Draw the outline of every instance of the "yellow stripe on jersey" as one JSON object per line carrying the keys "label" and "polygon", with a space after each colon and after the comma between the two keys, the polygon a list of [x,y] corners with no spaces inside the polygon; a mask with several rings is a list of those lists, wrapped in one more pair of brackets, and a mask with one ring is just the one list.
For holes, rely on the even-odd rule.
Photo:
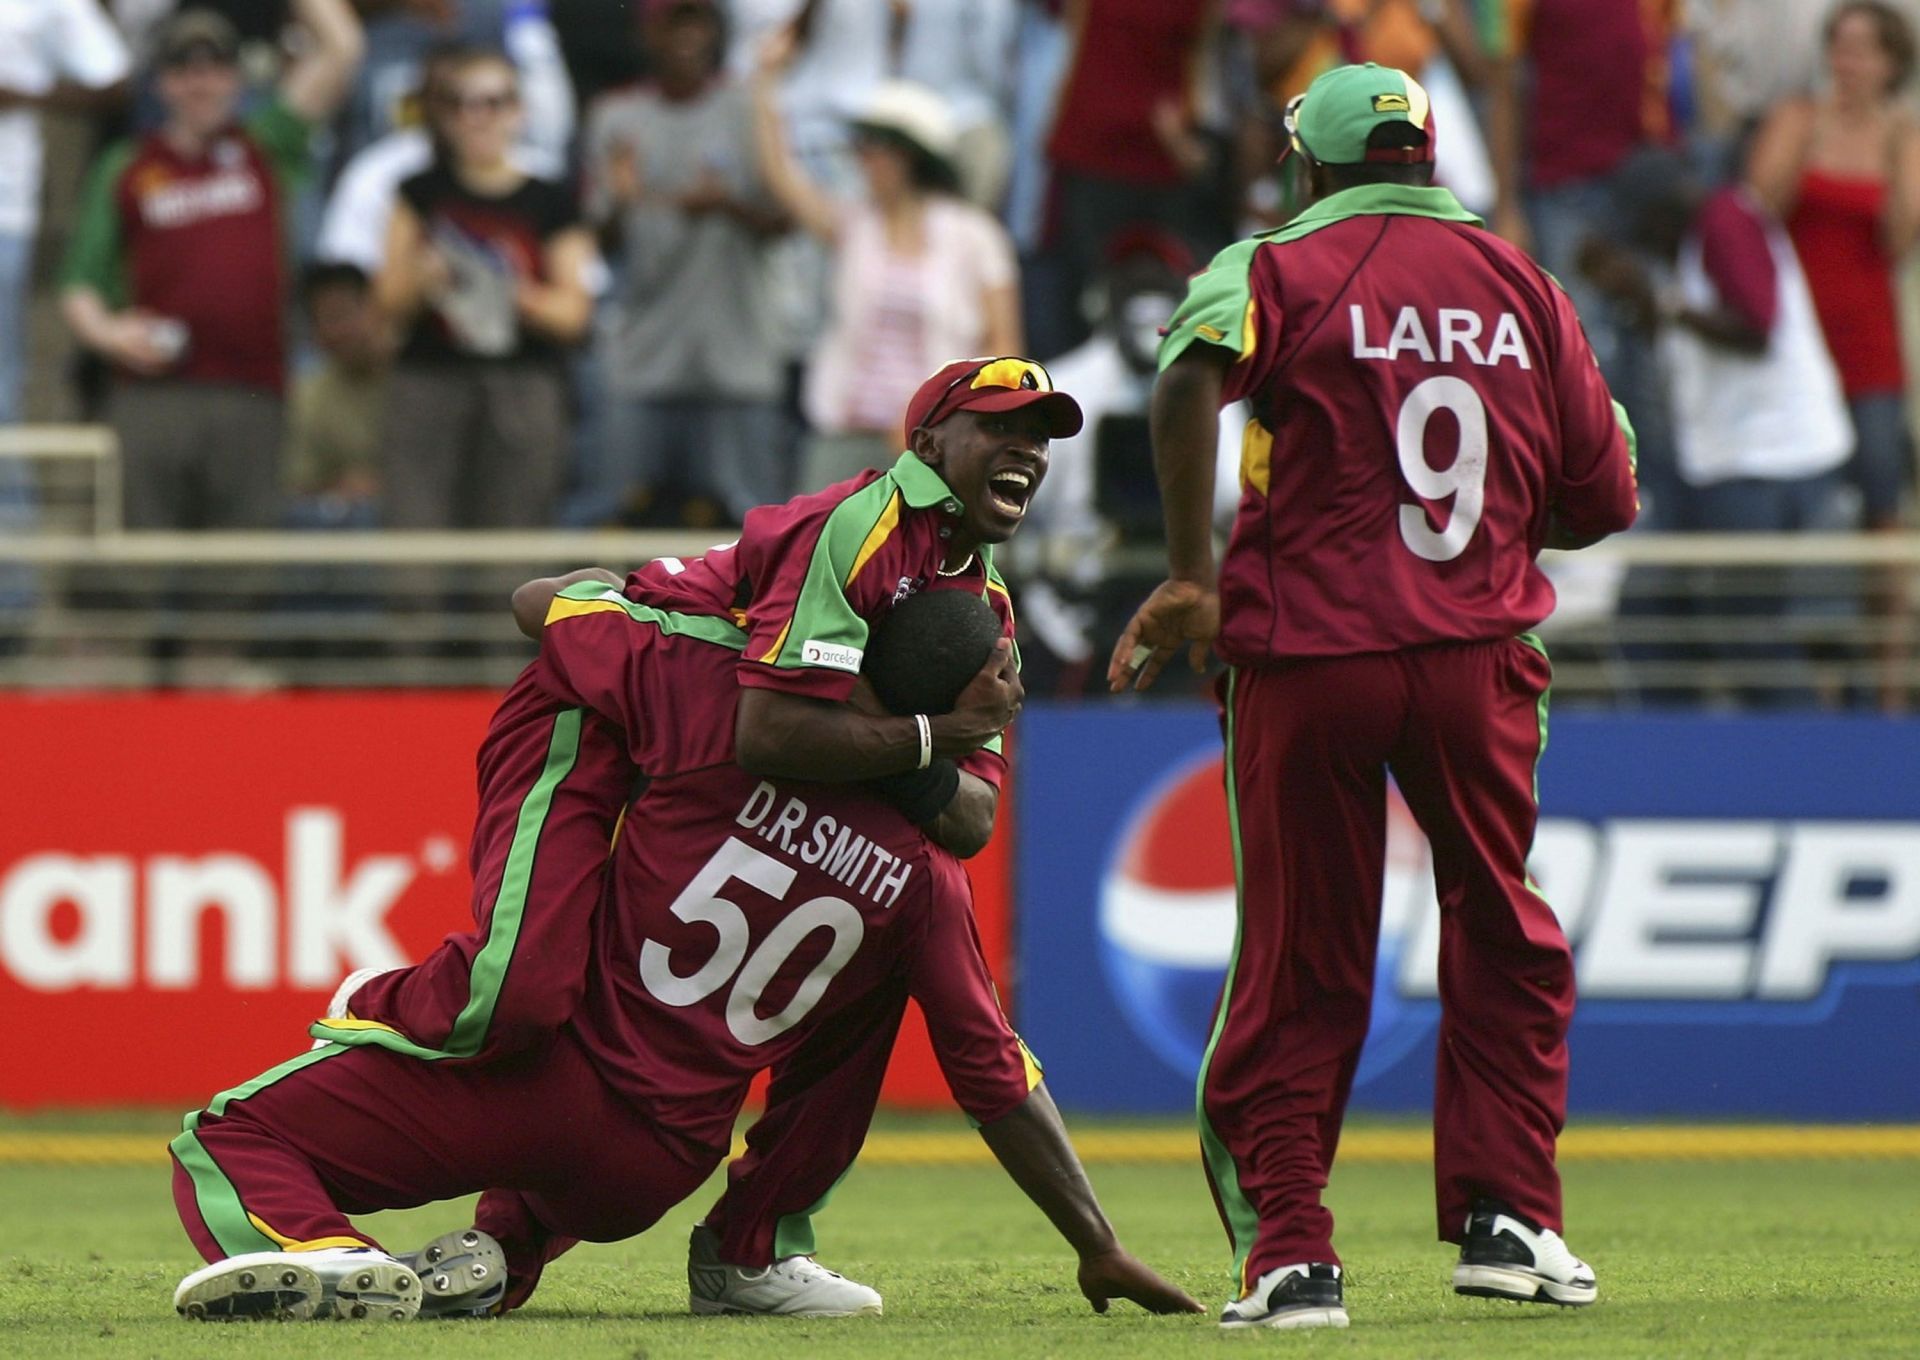
{"label": "yellow stripe on jersey", "polygon": [[316,1022],[329,1029],[356,1031],[380,1030],[400,1034],[396,1028],[384,1022],[359,1018],[350,1015],[343,1017],[329,1017]]}
{"label": "yellow stripe on jersey", "polygon": [[1010,633],[1013,627],[1015,618],[1012,600],[1010,594],[1005,586],[989,577],[986,582],[986,590],[999,595],[1005,602]]}
{"label": "yellow stripe on jersey", "polygon": [[308,1240],[293,1239],[278,1232],[257,1215],[249,1211],[247,1217],[251,1224],[261,1233],[287,1252],[304,1252],[335,1248],[366,1248],[370,1245],[366,1240],[347,1236],[337,1236]]}
{"label": "yellow stripe on jersey", "polygon": [[1274,435],[1257,418],[1249,419],[1243,431],[1241,461],[1241,481],[1243,488],[1251,488],[1263,495],[1268,494],[1270,482],[1270,462]]}
{"label": "yellow stripe on jersey", "polygon": [[846,579],[846,584],[851,585],[871,559],[891,536],[899,524],[902,502],[900,494],[896,491],[866,537],[859,549]]}
{"label": "yellow stripe on jersey", "polygon": [[1253,298],[1249,297],[1243,313],[1242,324],[1241,349],[1234,362],[1241,363],[1251,358],[1255,352],[1257,345],[1256,304]]}
{"label": "yellow stripe on jersey", "polygon": [[1022,1057],[1028,1091],[1030,1092],[1041,1084],[1044,1075],[1041,1066],[1023,1041],[1016,1037]]}
{"label": "yellow stripe on jersey", "polygon": [[624,605],[616,600],[603,598],[586,600],[569,598],[563,595],[555,595],[544,621],[548,625],[564,619],[600,612],[626,612]]}
{"label": "yellow stripe on jersey", "polygon": [[760,662],[770,664],[776,662],[792,627],[792,617],[790,616],[773,643],[766,652],[756,659]]}

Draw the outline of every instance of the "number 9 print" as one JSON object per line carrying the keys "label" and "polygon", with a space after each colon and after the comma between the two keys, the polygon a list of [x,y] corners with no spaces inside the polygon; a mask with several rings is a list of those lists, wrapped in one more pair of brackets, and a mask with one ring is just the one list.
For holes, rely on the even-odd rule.
{"label": "number 9 print", "polygon": [[[1443,375],[1425,379],[1410,391],[1402,403],[1396,423],[1396,448],[1402,475],[1413,493],[1427,501],[1455,497],[1445,529],[1432,530],[1425,506],[1402,504],[1399,514],[1399,530],[1404,543],[1414,554],[1430,562],[1447,562],[1462,555],[1482,518],[1488,450],[1486,406],[1472,386],[1462,378]],[[1459,428],[1459,448],[1451,466],[1437,470],[1426,461],[1425,433],[1432,414],[1443,409],[1453,413]]]}

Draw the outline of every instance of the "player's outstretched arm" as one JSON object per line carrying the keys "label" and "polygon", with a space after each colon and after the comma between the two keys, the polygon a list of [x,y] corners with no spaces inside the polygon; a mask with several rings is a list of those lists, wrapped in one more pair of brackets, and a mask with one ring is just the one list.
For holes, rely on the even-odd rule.
{"label": "player's outstretched arm", "polygon": [[1190,346],[1168,365],[1155,384],[1151,412],[1151,433],[1167,536],[1169,577],[1136,612],[1110,658],[1108,677],[1111,691],[1147,688],[1177,652],[1188,649],[1194,670],[1203,670],[1206,653],[1220,625],[1211,521],[1219,412],[1232,355],[1210,344]]}
{"label": "player's outstretched arm", "polygon": [[583,581],[595,580],[620,588],[624,578],[607,569],[590,566],[559,577],[539,578],[525,583],[512,592],[511,606],[516,626],[523,635],[532,640],[539,640],[554,597],[560,590]]}
{"label": "player's outstretched arm", "polygon": [[1123,1248],[1101,1209],[1050,1095],[1041,1083],[1011,1114],[979,1128],[982,1136],[1006,1172],[1057,1228],[1079,1256],[1078,1285],[1096,1312],[1105,1312],[1111,1299],[1126,1298],[1155,1313],[1202,1313],[1203,1307],[1180,1288],[1164,1280]]}

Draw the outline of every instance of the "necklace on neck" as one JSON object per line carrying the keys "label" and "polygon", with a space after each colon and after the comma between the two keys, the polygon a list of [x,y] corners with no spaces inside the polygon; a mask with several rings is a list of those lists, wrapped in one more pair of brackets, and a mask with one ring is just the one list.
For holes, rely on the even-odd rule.
{"label": "necklace on neck", "polygon": [[970,553],[967,557],[959,566],[949,569],[943,566],[937,568],[937,574],[942,577],[956,577],[967,571],[972,565],[974,561],[974,554]]}

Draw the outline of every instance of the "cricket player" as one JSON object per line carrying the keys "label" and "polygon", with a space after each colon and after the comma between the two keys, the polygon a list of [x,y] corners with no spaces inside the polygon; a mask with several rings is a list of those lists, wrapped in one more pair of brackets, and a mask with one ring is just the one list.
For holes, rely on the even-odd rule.
{"label": "cricket player", "polygon": [[[471,846],[476,931],[455,938],[414,968],[348,977],[315,1038],[374,1046],[435,1062],[484,1062],[544,1045],[577,1008],[587,984],[589,930],[613,828],[635,780],[734,760],[733,692],[741,694],[740,735],[765,772],[834,780],[886,774],[882,789],[956,854],[975,853],[989,838],[1003,770],[997,738],[1019,705],[1018,677],[1003,657],[990,661],[951,712],[916,719],[848,708],[869,624],[918,591],[953,587],[984,595],[1014,630],[1005,588],[991,562],[991,545],[1013,533],[1045,474],[1048,439],[1078,430],[1080,411],[1037,364],[1011,357],[951,363],[925,382],[907,411],[914,445],[891,470],[751,514],[740,541],[695,560],[654,562],[629,578],[626,593],[649,604],[654,649],[723,648],[739,679],[683,683],[670,664],[640,664],[624,644],[611,648],[645,687],[647,719],[628,736],[580,697],[580,667],[556,669],[550,649],[510,689],[481,748],[479,809]],[[816,1265],[810,1214],[814,1150],[789,1129],[843,1119],[835,1091],[778,1080],[729,1191],[692,1242],[690,1306],[820,1317],[879,1311],[878,1293]],[[536,637],[556,586],[596,572],[522,588],[523,628]],[[604,626],[606,601],[569,604],[580,630]]]}
{"label": "cricket player", "polygon": [[[958,765],[953,797],[990,808],[1004,773],[997,737],[1021,698],[1011,674],[943,716],[875,714],[850,706],[869,629],[900,601],[935,584],[972,588],[1006,611],[1007,589],[992,563],[992,546],[1015,533],[1046,473],[1048,441],[1079,431],[1081,411],[1036,362],[1018,358],[958,360],[935,373],[918,390],[905,415],[912,445],[891,468],[749,513],[740,539],[695,559],[652,562],[625,579],[626,596],[661,612],[666,632],[734,650],[740,699],[733,732],[707,734],[755,773],[804,779],[857,780]],[[355,1017],[385,1023],[435,1059],[478,1059],[540,1042],[572,1013],[583,937],[576,926],[596,901],[604,851],[635,774],[619,731],[566,703],[537,663],[508,691],[480,757],[481,803],[472,854],[475,918],[484,927],[438,969],[349,977],[342,989]],[[616,577],[592,569],[527,585],[518,613],[524,630],[536,634],[556,585]],[[655,689],[659,724],[680,723],[676,684]],[[539,941],[539,959],[520,959],[514,949],[521,938]],[[980,846],[949,845],[964,856]]]}
{"label": "cricket player", "polygon": [[[764,781],[728,762],[656,777],[630,807],[616,846],[608,897],[593,918],[588,987],[574,1016],[542,1051],[474,1063],[427,1062],[379,1045],[330,1043],[216,1098],[174,1142],[176,1200],[191,1238],[213,1264],[182,1281],[175,1304],[188,1317],[341,1316],[406,1319],[422,1309],[442,1315],[515,1308],[532,1293],[545,1263],[580,1239],[614,1240],[646,1229],[723,1161],[752,1075],[772,1066],[790,1086],[843,1097],[841,1122],[815,1130],[814,1157],[787,1161],[816,1179],[804,1192],[821,1198],[857,1153],[906,999],[920,1003],[951,1086],[1005,1166],[1081,1255],[1080,1285],[1097,1309],[1122,1296],[1162,1312],[1199,1308],[1121,1249],[1090,1191],[1033,1062],[1001,1013],[973,928],[968,884],[956,860],[863,786]],[[659,657],[656,612],[589,583],[554,599],[542,647],[636,732],[649,696],[598,629],[567,625],[585,617],[627,632],[627,648]],[[388,1255],[344,1216],[484,1190],[474,1225],[405,1260]],[[725,652],[696,642],[674,664],[715,706],[731,705]],[[678,737],[663,731],[640,755],[664,762]],[[949,697],[976,673],[971,658],[942,681]]]}
{"label": "cricket player", "polygon": [[[1534,559],[1542,547],[1579,547],[1629,526],[1636,514],[1631,428],[1603,382],[1571,304],[1550,278],[1431,183],[1435,133],[1426,92],[1404,72],[1367,63],[1322,74],[1287,112],[1292,154],[1302,162],[1314,202],[1287,226],[1227,248],[1193,282],[1164,339],[1152,418],[1171,569],[1119,639],[1108,674],[1114,688],[1149,684],[1177,650],[1216,647],[1229,668],[1221,684],[1239,900],[1237,944],[1200,1074],[1198,1103],[1205,1162],[1234,1253],[1237,1290],[1222,1327],[1346,1326],[1340,1264],[1322,1197],[1369,1018],[1382,890],[1388,773],[1431,842],[1442,929],[1435,1144],[1439,1237],[1461,1245],[1452,1284],[1461,1293],[1574,1305],[1596,1298],[1595,1274],[1564,1245],[1555,1141],[1564,1121],[1574,970],[1562,928],[1526,873],[1537,815],[1534,770],[1544,744],[1550,664],[1530,630],[1551,612],[1555,595]],[[1243,439],[1242,501],[1223,562],[1216,567],[1210,529],[1216,414],[1223,401],[1246,398],[1254,412]]]}

